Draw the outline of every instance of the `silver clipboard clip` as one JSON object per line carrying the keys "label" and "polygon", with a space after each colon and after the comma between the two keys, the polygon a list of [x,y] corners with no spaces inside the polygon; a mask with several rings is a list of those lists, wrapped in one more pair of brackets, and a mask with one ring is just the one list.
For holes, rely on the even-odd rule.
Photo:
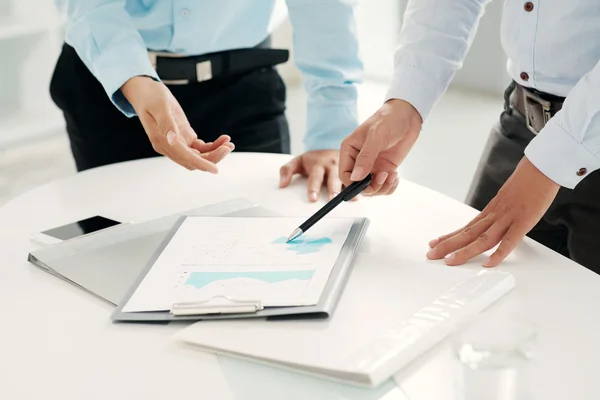
{"label": "silver clipboard clip", "polygon": [[216,296],[211,299],[203,301],[189,302],[182,302],[174,303],[170,311],[172,315],[177,316],[207,315],[216,314],[225,314],[254,313],[264,309],[260,301],[252,300],[239,300],[233,299],[227,296]]}

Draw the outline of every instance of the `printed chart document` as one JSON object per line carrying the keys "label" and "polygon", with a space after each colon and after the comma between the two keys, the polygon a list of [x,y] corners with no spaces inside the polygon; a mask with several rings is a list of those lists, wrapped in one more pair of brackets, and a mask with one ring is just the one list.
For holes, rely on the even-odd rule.
{"label": "printed chart document", "polygon": [[286,235],[305,220],[300,218],[228,218],[189,216],[184,221],[156,260],[154,264],[124,307],[122,312],[169,311],[174,303],[207,301],[220,297],[241,301],[260,301],[263,307],[316,305],[354,222],[352,218],[325,218],[300,237],[288,244]]}

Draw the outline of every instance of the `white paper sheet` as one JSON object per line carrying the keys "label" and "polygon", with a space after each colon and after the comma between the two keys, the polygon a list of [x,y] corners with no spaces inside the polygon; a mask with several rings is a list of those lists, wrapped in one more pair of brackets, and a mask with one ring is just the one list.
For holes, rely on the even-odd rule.
{"label": "white paper sheet", "polygon": [[231,299],[260,301],[264,307],[316,305],[353,224],[353,219],[341,218],[325,218],[313,226],[306,234],[286,244],[286,236],[305,220],[297,218],[227,218],[190,216],[186,218],[128,302],[123,308],[123,312],[168,311],[175,302],[206,301],[219,296],[226,296]]}

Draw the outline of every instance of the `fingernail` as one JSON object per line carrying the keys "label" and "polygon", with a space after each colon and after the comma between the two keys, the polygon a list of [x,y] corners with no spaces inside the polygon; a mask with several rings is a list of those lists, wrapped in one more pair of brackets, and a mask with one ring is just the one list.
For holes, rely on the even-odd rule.
{"label": "fingernail", "polygon": [[436,251],[433,249],[432,249],[427,252],[426,257],[430,259],[435,257]]}
{"label": "fingernail", "polygon": [[438,245],[440,241],[439,238],[437,239],[431,240],[429,243],[429,247],[432,248],[433,248]]}
{"label": "fingernail", "polygon": [[385,182],[388,176],[388,174],[389,173],[385,172],[377,175],[376,179],[376,183],[379,185],[383,185]]}
{"label": "fingernail", "polygon": [[339,194],[337,193],[332,193],[331,195],[330,193],[329,200],[330,200],[337,196]]}
{"label": "fingernail", "polygon": [[316,201],[317,199],[317,193],[315,192],[310,192],[309,195],[309,199],[312,201]]}
{"label": "fingernail", "polygon": [[167,136],[167,140],[169,145],[172,145],[175,140],[176,136],[176,133],[172,130],[168,132]]}
{"label": "fingernail", "polygon": [[456,261],[456,257],[457,258],[455,253],[453,253],[451,254],[445,258],[446,263],[454,263]]}
{"label": "fingernail", "polygon": [[483,267],[490,268],[491,261],[491,257],[490,257],[483,263]]}
{"label": "fingernail", "polygon": [[364,169],[360,167],[356,167],[353,171],[350,178],[352,181],[356,181],[360,180],[364,172]]}

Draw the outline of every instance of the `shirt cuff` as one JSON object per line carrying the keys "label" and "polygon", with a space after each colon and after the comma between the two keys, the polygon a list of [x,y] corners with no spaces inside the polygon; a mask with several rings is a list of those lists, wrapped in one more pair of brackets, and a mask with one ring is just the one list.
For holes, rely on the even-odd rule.
{"label": "shirt cuff", "polygon": [[324,150],[339,150],[342,142],[346,137],[356,129],[358,125],[357,108],[356,104],[348,106],[337,106],[311,105],[309,104],[307,112],[307,132],[304,138],[305,151]]}
{"label": "shirt cuff", "polygon": [[419,113],[424,122],[430,113],[435,104],[445,89],[442,85],[427,77],[426,72],[410,67],[397,66],[392,81],[386,96],[385,101],[392,99],[398,99],[403,100],[411,104]]}
{"label": "shirt cuff", "polygon": [[138,76],[147,76],[159,81],[159,78],[150,61],[146,49],[141,47],[137,44],[126,43],[106,50],[95,60],[93,66],[94,74],[115,106],[124,114],[129,117],[135,116],[136,112],[132,106],[122,93],[120,89],[123,84],[133,77]]}
{"label": "shirt cuff", "polygon": [[594,171],[600,168],[600,159],[591,152],[564,129],[554,117],[548,123],[529,144],[525,150],[525,156],[545,175],[556,183],[566,188],[573,189],[587,176]]}

